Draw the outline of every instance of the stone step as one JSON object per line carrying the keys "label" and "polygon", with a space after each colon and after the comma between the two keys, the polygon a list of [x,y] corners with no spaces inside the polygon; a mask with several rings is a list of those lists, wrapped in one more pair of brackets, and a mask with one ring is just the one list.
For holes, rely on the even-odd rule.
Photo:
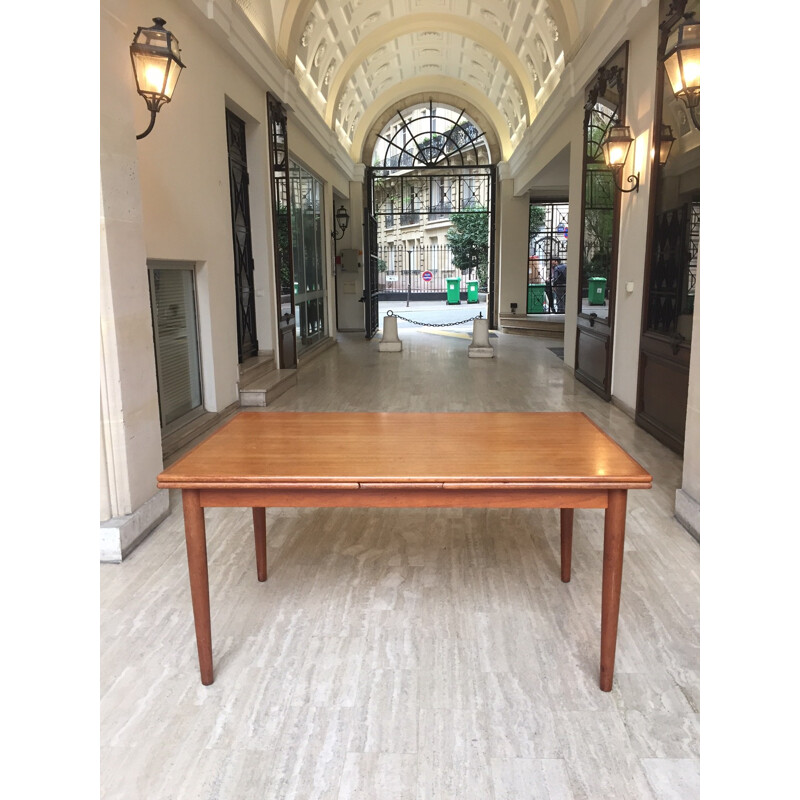
{"label": "stone step", "polygon": [[245,386],[240,386],[239,392],[240,406],[245,407],[264,407],[297,384],[297,369],[288,369],[280,370],[274,369]]}
{"label": "stone step", "polygon": [[562,338],[564,333],[564,315],[559,314],[545,315],[517,315],[500,313],[499,318],[500,329],[505,333],[517,334],[542,335]]}
{"label": "stone step", "polygon": [[311,360],[324,352],[328,349],[336,344],[336,340],[332,337],[327,337],[298,354],[298,363],[301,367],[307,365]]}
{"label": "stone step", "polygon": [[276,368],[273,351],[266,351],[254,357],[248,359],[243,363],[239,365],[239,386],[247,386],[272,371]]}

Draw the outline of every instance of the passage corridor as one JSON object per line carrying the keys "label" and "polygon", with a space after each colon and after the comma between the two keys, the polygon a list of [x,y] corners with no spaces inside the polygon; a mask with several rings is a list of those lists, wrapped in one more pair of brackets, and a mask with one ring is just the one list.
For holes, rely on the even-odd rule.
{"label": "passage corridor", "polygon": [[[610,800],[693,800],[699,796],[699,544],[673,518],[674,497],[681,480],[681,460],[619,411],[574,380],[556,353],[560,339],[494,335],[495,359],[468,359],[469,336],[403,329],[403,352],[383,354],[360,334],[340,334],[338,343],[301,368],[296,386],[262,411],[584,411],[654,476],[651,491],[630,492],[614,690],[604,694],[597,685],[603,532],[602,510],[576,510],[571,583],[560,582],[559,515],[555,510],[267,509],[269,580],[257,582],[250,510],[208,509],[206,519],[216,680],[206,688],[199,683],[180,497],[171,497],[171,514],[121,565],[101,564],[101,777],[104,800],[424,800]],[[480,432],[464,429],[465,442]],[[428,446],[410,439],[407,448]]]}

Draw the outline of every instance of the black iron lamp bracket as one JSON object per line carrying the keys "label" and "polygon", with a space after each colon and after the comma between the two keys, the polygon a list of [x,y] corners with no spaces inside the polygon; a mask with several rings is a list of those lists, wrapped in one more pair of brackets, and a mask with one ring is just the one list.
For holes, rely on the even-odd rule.
{"label": "black iron lamp bracket", "polygon": [[629,175],[626,182],[633,185],[629,189],[622,188],[617,180],[617,175],[620,170],[614,170],[614,183],[619,192],[625,193],[638,192],[640,179],[640,173]]}

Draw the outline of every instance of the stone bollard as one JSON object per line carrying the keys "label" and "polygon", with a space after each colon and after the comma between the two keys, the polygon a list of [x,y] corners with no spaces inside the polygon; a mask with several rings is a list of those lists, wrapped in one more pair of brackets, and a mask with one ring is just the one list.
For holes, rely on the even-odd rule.
{"label": "stone bollard", "polygon": [[397,325],[397,317],[391,314],[384,316],[382,337],[378,347],[379,351],[386,352],[398,352],[402,350],[402,341],[398,338]]}
{"label": "stone bollard", "polygon": [[473,321],[473,339],[468,348],[468,356],[472,358],[490,358],[494,356],[494,350],[489,341],[489,326],[488,319],[482,318],[475,318]]}

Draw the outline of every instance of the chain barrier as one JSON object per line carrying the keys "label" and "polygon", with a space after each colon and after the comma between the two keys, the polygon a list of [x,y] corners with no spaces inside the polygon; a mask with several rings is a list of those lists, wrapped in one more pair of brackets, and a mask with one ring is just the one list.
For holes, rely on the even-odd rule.
{"label": "chain barrier", "polygon": [[394,313],[392,310],[388,310],[385,316],[394,316],[395,318],[425,327],[448,327],[462,324],[479,319],[483,319],[482,312],[479,312],[478,316],[471,317],[457,322],[437,323],[431,323],[407,318]]}

